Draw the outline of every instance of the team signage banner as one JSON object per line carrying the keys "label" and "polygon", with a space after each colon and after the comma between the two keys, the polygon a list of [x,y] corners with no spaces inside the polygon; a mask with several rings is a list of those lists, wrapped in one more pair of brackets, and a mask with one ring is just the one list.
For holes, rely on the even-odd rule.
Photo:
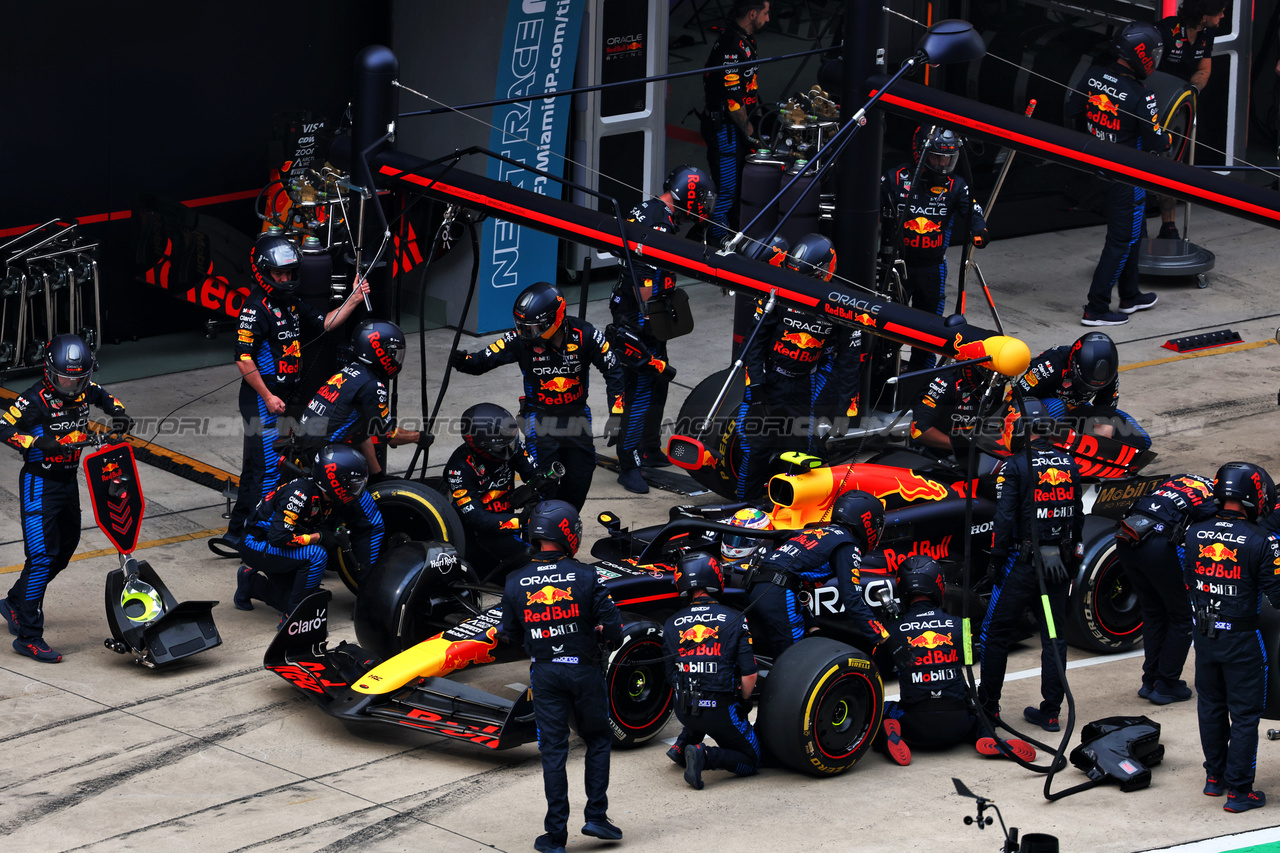
{"label": "team signage banner", "polygon": [[[572,88],[585,0],[510,0],[495,90],[495,100]],[[554,236],[490,217],[483,223],[476,331],[481,334],[512,327],[510,309],[520,290],[537,281],[556,281],[558,239]],[[498,106],[493,112],[489,149],[532,167],[559,176],[564,176],[563,159],[570,119],[571,98],[558,97]],[[502,161],[491,160],[486,174],[490,178],[557,199],[563,197],[561,184]]]}

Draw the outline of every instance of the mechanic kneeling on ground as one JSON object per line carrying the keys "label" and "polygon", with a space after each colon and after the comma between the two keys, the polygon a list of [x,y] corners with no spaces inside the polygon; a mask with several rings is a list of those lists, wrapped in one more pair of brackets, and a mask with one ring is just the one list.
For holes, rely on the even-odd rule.
{"label": "mechanic kneeling on ground", "polygon": [[133,424],[120,401],[90,379],[96,364],[92,351],[79,335],[67,334],[56,337],[45,346],[43,377],[15,399],[0,419],[0,441],[16,449],[25,460],[20,473],[20,514],[23,528],[25,559],[22,571],[0,606],[14,640],[14,651],[42,662],[58,663],[63,657],[43,639],[43,601],[47,585],[67,566],[80,540],[81,518],[77,477],[81,448],[63,446],[81,440],[88,429],[88,411],[90,403],[111,416],[112,433],[129,433]]}
{"label": "mechanic kneeling on ground", "polygon": [[941,748],[960,743],[975,743],[979,753],[990,756],[1005,754],[1005,750],[1025,760],[1034,761],[1036,753],[1031,745],[1016,738],[998,743],[993,737],[978,737],[981,730],[977,716],[971,708],[959,654],[963,634],[960,620],[943,609],[945,589],[941,566],[930,557],[918,555],[909,558],[900,566],[896,592],[904,607],[900,617],[887,624],[890,646],[897,664],[900,700],[884,702],[883,731],[874,745],[903,767],[910,763],[913,748]]}
{"label": "mechanic kneeling on ground", "polygon": [[820,586],[834,577],[848,618],[856,631],[866,642],[868,651],[887,638],[888,634],[865,602],[860,585],[861,557],[876,547],[884,527],[883,503],[867,492],[854,490],[842,494],[833,502],[830,522],[813,524],[800,531],[768,555],[760,567],[748,594],[752,635],[760,645],[759,653],[777,656],[806,635],[812,625],[812,616],[799,599],[802,585]]}
{"label": "mechanic kneeling on ground", "polygon": [[1121,440],[1142,450],[1150,449],[1151,438],[1130,415],[1118,409],[1118,351],[1112,339],[1103,332],[1090,332],[1082,336],[1073,344],[1048,349],[1035,358],[1025,374],[1016,381],[1024,396],[1038,398],[1052,417],[1069,423],[1077,432]]}
{"label": "mechanic kneeling on ground", "polygon": [[1138,599],[1142,614],[1144,659],[1142,681],[1138,695],[1159,706],[1189,699],[1194,695],[1180,676],[1192,643],[1193,623],[1191,600],[1183,577],[1178,548],[1189,524],[1211,518],[1219,509],[1213,494],[1213,481],[1194,475],[1181,475],[1165,480],[1131,506],[1115,535],[1119,559]]}
{"label": "mechanic kneeling on ground", "polygon": [[[1080,561],[1083,521],[1079,470],[1072,455],[1052,444],[1050,437],[1056,422],[1035,399],[1025,399],[1025,411],[1014,424],[1009,446],[1014,452],[998,472],[994,537],[989,566],[993,587],[982,630],[983,645],[979,699],[989,719],[998,720],[1009,647],[1026,608],[1040,600],[1041,593],[1032,546],[1032,527],[1036,529],[1050,608],[1055,626],[1065,625],[1071,578]],[[1038,619],[1042,645],[1041,680],[1042,704],[1025,708],[1024,718],[1050,732],[1060,731],[1059,714],[1066,688],[1054,655],[1066,666],[1066,641],[1060,637],[1050,640],[1044,618]],[[1030,442],[1030,464],[1022,444]]]}
{"label": "mechanic kneeling on ground", "polygon": [[525,379],[520,415],[525,418],[525,431],[531,458],[536,466],[545,467],[558,460],[565,466],[565,474],[558,486],[548,490],[548,496],[561,498],[579,511],[583,506],[593,478],[596,458],[588,399],[589,368],[593,364],[605,378],[607,396],[611,403],[611,415],[620,419],[624,413],[624,387],[622,371],[603,334],[588,323],[566,315],[566,302],[558,287],[541,281],[523,290],[513,306],[515,328],[476,354],[457,350],[453,355],[453,366],[464,374],[479,375],[505,364],[518,363]]}
{"label": "mechanic kneeling on ground", "polygon": [[517,424],[510,412],[492,403],[479,403],[462,412],[461,421],[464,443],[453,452],[445,466],[445,480],[454,506],[464,527],[467,560],[483,580],[505,563],[511,569],[510,562],[528,555],[529,545],[521,536],[521,519],[510,499],[517,473],[525,483],[534,477],[534,468],[519,437]]}
{"label": "mechanic kneeling on ground", "polygon": [[1203,792],[1209,796],[1227,795],[1226,812],[1242,812],[1267,805],[1265,793],[1254,789],[1259,720],[1266,703],[1268,667],[1263,637],[1258,629],[1261,598],[1264,594],[1274,607],[1280,607],[1280,542],[1255,523],[1270,513],[1275,503],[1275,486],[1266,471],[1252,463],[1234,462],[1221,466],[1214,480],[1214,494],[1222,508],[1215,516],[1189,526],[1183,544],[1183,568],[1195,616],[1195,683],[1200,737],[1205,760],[1206,780]]}
{"label": "mechanic kneeling on ground", "polygon": [[298,478],[278,486],[253,510],[238,549],[244,564],[238,568],[234,607],[252,611],[255,598],[282,612],[279,628],[298,604],[318,589],[335,547],[347,550],[367,570],[380,548],[384,530],[367,522],[377,512],[372,497],[365,489],[369,471],[364,456],[350,446],[332,443],[322,448],[312,464],[310,476]]}
{"label": "mechanic kneeling on ground", "polygon": [[582,524],[575,508],[561,499],[535,504],[528,518],[528,535],[536,550],[529,565],[507,576],[502,602],[502,640],[523,644],[531,659],[530,678],[548,808],[544,823],[545,833],[535,840],[534,848],[542,853],[563,853],[567,839],[567,824],[570,811],[566,767],[570,720],[586,744],[585,769],[586,801],[582,834],[608,840],[619,840],[623,833],[607,818],[607,792],[612,738],[605,678],[600,666],[601,642],[615,647],[623,638],[619,612],[595,569],[573,559],[581,542]]}
{"label": "mechanic kneeling on ground", "polygon": [[[757,680],[757,666],[744,614],[719,603],[713,598],[724,590],[724,577],[718,561],[710,554],[690,551],[679,559],[675,580],[678,594],[691,603],[668,619],[664,627],[668,680],[676,692],[676,714],[683,727],[667,756],[685,768],[685,781],[698,791],[703,788],[702,770],[728,770],[741,777],[757,773],[761,756],[759,743],[747,715],[747,703]],[[702,742],[707,734],[715,739],[717,747],[706,747]]]}

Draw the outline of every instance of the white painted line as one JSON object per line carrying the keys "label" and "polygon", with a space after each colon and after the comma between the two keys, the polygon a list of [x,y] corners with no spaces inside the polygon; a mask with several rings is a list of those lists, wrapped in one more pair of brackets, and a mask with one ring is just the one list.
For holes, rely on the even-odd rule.
{"label": "white painted line", "polygon": [[527,685],[520,683],[511,683],[504,686],[516,692],[523,692],[527,689]]}
{"label": "white painted line", "polygon": [[[1141,657],[1145,653],[1141,648],[1130,652],[1108,655],[1102,655],[1067,662],[1067,670]],[[1039,676],[1042,671],[1042,667],[1036,667],[1005,675],[1005,683]],[[900,694],[885,695],[885,701],[896,701],[900,698]],[[981,684],[981,677],[976,680]]]}
{"label": "white painted line", "polygon": [[1147,853],[1154,853],[1154,851],[1176,851],[1176,853],[1220,853],[1280,841],[1280,826],[1265,829],[1223,836],[1180,845],[1150,849]]}

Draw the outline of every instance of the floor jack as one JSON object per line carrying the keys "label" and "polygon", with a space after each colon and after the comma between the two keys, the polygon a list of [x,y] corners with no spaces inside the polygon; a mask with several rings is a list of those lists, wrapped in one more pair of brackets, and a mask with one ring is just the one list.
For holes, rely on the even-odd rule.
{"label": "floor jack", "polygon": [[222,641],[210,612],[218,601],[189,601],[179,603],[149,563],[133,557],[145,503],[140,487],[132,447],[126,443],[105,445],[82,459],[96,523],[119,552],[121,567],[107,573],[105,592],[106,613],[112,636],[104,641],[106,647],[121,654],[132,653],[136,662],[151,668],[166,665],[218,646]]}

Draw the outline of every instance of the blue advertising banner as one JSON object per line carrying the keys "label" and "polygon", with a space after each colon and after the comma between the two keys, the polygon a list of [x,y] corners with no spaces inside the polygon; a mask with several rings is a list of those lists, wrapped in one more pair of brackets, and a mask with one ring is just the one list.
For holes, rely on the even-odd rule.
{"label": "blue advertising banner", "polygon": [[[585,0],[510,0],[495,93],[497,99],[552,92],[572,87]],[[520,291],[537,281],[556,281],[557,238],[492,218],[484,221],[478,289],[477,333],[482,334],[513,326],[510,309]],[[571,98],[561,97],[528,101],[494,108],[489,148],[514,160],[558,176],[565,174],[563,157],[570,120]],[[562,198],[562,185],[507,163],[491,159],[486,176],[555,198]]]}

